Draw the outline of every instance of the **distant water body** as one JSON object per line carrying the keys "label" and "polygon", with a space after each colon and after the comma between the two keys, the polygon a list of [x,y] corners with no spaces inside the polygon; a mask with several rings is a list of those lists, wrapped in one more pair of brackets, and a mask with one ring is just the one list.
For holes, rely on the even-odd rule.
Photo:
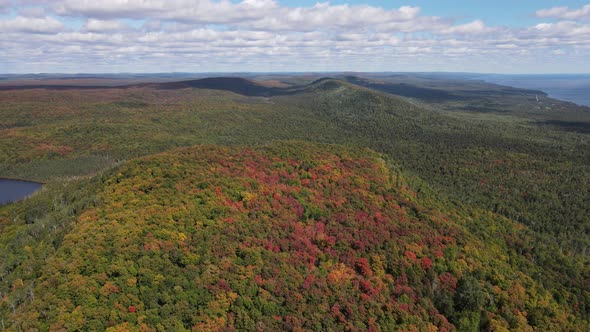
{"label": "distant water body", "polygon": [[511,86],[519,88],[531,89],[544,91],[552,98],[572,102],[579,105],[590,106],[590,74],[585,74],[581,75],[486,75],[480,78],[486,81],[497,84]]}
{"label": "distant water body", "polygon": [[42,184],[35,182],[20,180],[8,179],[0,178],[0,205],[6,204],[23,199],[27,197],[36,191],[41,188]]}

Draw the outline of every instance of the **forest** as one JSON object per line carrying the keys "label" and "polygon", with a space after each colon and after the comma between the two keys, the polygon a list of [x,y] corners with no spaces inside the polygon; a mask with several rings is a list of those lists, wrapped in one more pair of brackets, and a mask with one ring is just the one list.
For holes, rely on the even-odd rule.
{"label": "forest", "polygon": [[30,199],[0,207],[0,320],[5,330],[102,330],[121,331],[200,330],[499,331],[565,330],[582,332],[590,328],[590,260],[590,158],[590,109],[538,95],[538,91],[503,87],[476,81],[421,76],[362,77],[338,76],[331,78],[284,76],[253,80],[230,78],[108,87],[45,86],[0,88],[0,176],[41,181],[47,184]]}

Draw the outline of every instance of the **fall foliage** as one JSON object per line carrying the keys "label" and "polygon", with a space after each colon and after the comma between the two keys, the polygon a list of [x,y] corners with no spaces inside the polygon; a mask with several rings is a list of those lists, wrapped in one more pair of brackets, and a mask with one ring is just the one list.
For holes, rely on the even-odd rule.
{"label": "fall foliage", "polygon": [[[57,250],[38,271],[35,279],[14,281],[12,289],[4,294],[2,309],[9,313],[5,324],[22,330],[130,330],[145,331],[168,330],[373,330],[440,331],[482,329],[529,330],[533,327],[556,327],[574,322],[571,309],[555,301],[542,286],[516,268],[509,260],[495,254],[494,250],[510,255],[500,243],[491,243],[485,251],[465,229],[463,217],[449,215],[423,204],[399,177],[396,181],[383,156],[369,150],[289,141],[256,148],[205,146],[186,148],[134,160],[102,177],[97,206],[83,210]],[[28,289],[33,295],[17,301],[20,289]]]}

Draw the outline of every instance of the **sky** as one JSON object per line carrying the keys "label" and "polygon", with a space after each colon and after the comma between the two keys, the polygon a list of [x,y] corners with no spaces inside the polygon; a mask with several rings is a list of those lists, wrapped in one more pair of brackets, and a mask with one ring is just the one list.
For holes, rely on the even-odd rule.
{"label": "sky", "polygon": [[590,1],[504,0],[485,1],[477,0],[336,0],[328,1],[300,0],[0,0],[0,73],[111,73],[202,72],[318,72],[341,71],[374,72],[420,72],[539,73],[590,73]]}

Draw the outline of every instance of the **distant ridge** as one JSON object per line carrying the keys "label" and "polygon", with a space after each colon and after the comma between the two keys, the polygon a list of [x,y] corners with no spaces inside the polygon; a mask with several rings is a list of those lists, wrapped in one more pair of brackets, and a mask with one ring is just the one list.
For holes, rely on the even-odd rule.
{"label": "distant ridge", "polygon": [[350,83],[375,90],[404,97],[417,98],[432,101],[445,100],[460,99],[447,91],[432,88],[420,87],[405,83],[380,83],[353,76],[347,76],[343,79]]}
{"label": "distant ridge", "polygon": [[[374,90],[405,97],[420,99],[429,102],[457,101],[459,100],[472,99],[472,96],[466,96],[464,91],[459,90],[451,91],[442,89],[403,82],[381,82],[354,76],[346,76],[341,78],[349,83],[353,84]],[[500,88],[496,92],[503,95],[512,95],[535,94],[546,96],[543,91],[511,87],[507,86],[503,87],[497,86]],[[467,92],[479,97],[481,93],[489,93],[486,91],[479,91],[471,90]]]}
{"label": "distant ridge", "polygon": [[191,88],[208,89],[229,91],[248,96],[269,96],[284,93],[286,89],[283,88],[269,87],[247,79],[234,77],[214,77],[210,78],[172,82],[156,83],[144,83],[125,85],[112,86],[92,85],[75,85],[61,84],[57,85],[49,84],[21,85],[0,85],[0,91],[13,90],[43,89],[48,90],[74,90],[107,89],[149,88],[169,90]]}
{"label": "distant ridge", "polygon": [[[0,91],[15,90],[43,89],[48,90],[78,90],[146,88],[165,90],[190,89],[206,89],[226,91],[250,97],[267,97],[298,94],[313,91],[326,91],[336,89],[346,85],[360,87],[404,97],[414,98],[428,102],[462,101],[480,97],[481,93],[488,93],[484,91],[471,90],[467,91],[438,89],[439,88],[403,82],[382,82],[355,76],[348,75],[335,77],[322,77],[310,83],[285,87],[269,86],[261,82],[239,77],[216,77],[170,82],[144,83],[137,83],[111,86],[97,85],[44,84],[22,85],[13,84],[9,85],[0,85]],[[507,96],[514,95],[538,94],[547,97],[546,93],[540,91],[509,87],[498,86],[496,93]]]}
{"label": "distant ridge", "polygon": [[227,91],[247,96],[262,97],[268,97],[280,95],[288,95],[303,92],[310,89],[314,90],[321,89],[327,90],[335,88],[346,82],[336,78],[326,77],[318,79],[308,84],[286,87],[278,87],[268,86],[252,80],[236,77],[212,77],[200,79],[170,82],[154,83],[141,83],[113,86],[91,85],[46,84],[26,85],[0,85],[0,91],[15,90],[41,89],[50,90],[79,90],[102,89],[118,89],[141,88],[148,88],[166,90],[187,89],[191,88],[219,90]]}
{"label": "distant ridge", "polygon": [[234,77],[211,77],[213,78],[208,78],[175,82],[141,84],[136,86],[147,87],[152,87],[158,89],[175,89],[194,88],[220,90],[230,91],[236,93],[248,96],[270,96],[279,93],[286,89],[280,88],[268,87],[253,81],[247,79]]}
{"label": "distant ridge", "polygon": [[119,86],[106,86],[94,85],[90,86],[84,85],[60,85],[42,84],[37,85],[0,85],[0,91],[23,90],[41,89],[48,90],[84,90],[99,89],[103,89],[122,88]]}

